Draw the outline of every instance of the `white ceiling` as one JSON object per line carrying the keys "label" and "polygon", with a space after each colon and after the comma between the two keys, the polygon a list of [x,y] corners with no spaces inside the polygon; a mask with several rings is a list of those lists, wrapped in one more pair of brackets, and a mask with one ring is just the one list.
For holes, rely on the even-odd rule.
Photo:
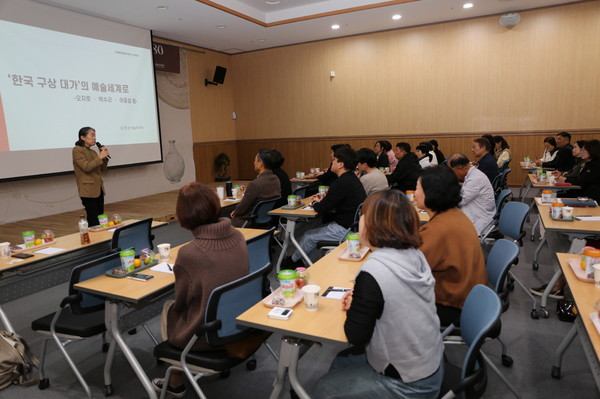
{"label": "white ceiling", "polygon": [[[157,36],[231,54],[279,46],[431,23],[475,17],[576,2],[585,0],[418,0],[409,2],[372,0],[279,0],[279,4],[266,4],[274,0],[220,0],[203,2],[194,0],[35,0],[40,2],[111,20],[149,29]],[[468,10],[461,7],[468,1],[475,5]],[[401,20],[392,20],[393,14],[401,14]],[[331,30],[333,24],[341,25],[339,30]],[[322,13],[332,13],[338,14],[317,17]],[[218,8],[203,3],[217,3]],[[362,7],[361,11],[351,11],[357,7]],[[300,18],[296,23],[288,20]],[[168,9],[158,9],[162,5]]]}

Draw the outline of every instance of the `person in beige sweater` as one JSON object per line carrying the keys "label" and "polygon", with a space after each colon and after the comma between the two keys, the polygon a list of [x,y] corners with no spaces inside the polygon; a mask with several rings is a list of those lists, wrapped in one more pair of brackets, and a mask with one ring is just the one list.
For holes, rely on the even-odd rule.
{"label": "person in beige sweater", "polygon": [[[166,302],[163,311],[161,323],[161,335],[173,346],[180,349],[185,347],[197,329],[204,321],[206,307],[210,294],[215,288],[245,276],[249,271],[249,261],[246,243],[242,234],[232,226],[229,219],[219,217],[221,211],[220,202],[216,194],[205,184],[194,182],[183,187],[179,193],[176,209],[177,218],[182,227],[192,231],[194,239],[179,250],[173,269],[175,277],[175,300]],[[176,397],[183,397],[185,393],[182,373],[173,371],[167,389],[170,394]],[[192,350],[200,350],[223,349],[210,347],[202,336],[196,343]],[[157,378],[152,381],[156,391],[164,389],[164,379]]]}
{"label": "person in beige sweater", "polygon": [[488,280],[484,257],[476,230],[467,216],[457,207],[460,201],[460,187],[456,176],[447,166],[436,166],[424,169],[418,181],[415,196],[418,207],[425,210],[430,215],[430,221],[420,228],[422,243],[420,249],[424,254],[432,270],[435,281],[435,293],[437,312],[443,327],[451,323],[458,325],[463,304],[472,288],[478,284],[487,284]]}

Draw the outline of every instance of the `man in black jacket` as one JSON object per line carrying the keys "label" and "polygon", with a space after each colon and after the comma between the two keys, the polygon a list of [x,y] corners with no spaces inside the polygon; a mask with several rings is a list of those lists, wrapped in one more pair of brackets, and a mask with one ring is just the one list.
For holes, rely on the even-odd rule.
{"label": "man in black jacket", "polygon": [[[318,228],[307,231],[300,241],[300,245],[304,252],[312,259],[311,253],[316,250],[318,241],[337,241],[342,239],[348,228],[352,226],[357,208],[366,199],[366,194],[362,184],[359,179],[354,173],[358,158],[356,152],[348,146],[344,146],[335,150],[330,170],[338,176],[332,184],[327,194],[323,196],[317,194],[312,204],[315,211],[324,217],[326,224]],[[295,251],[290,258],[294,262],[298,262],[301,258],[299,251]],[[330,214],[333,210],[336,213]]]}
{"label": "man in black jacket", "polygon": [[411,152],[411,147],[409,143],[404,142],[400,142],[396,144],[394,152],[398,162],[396,168],[392,174],[387,176],[388,182],[391,186],[404,192],[416,189],[416,183],[421,173],[421,168],[417,156]]}
{"label": "man in black jacket", "polygon": [[576,160],[572,153],[573,147],[570,143],[571,135],[567,132],[561,132],[556,135],[556,143],[558,148],[557,153],[555,157],[552,161],[546,162],[537,162],[538,166],[542,166],[543,168],[556,169],[561,172],[565,172],[572,168]]}

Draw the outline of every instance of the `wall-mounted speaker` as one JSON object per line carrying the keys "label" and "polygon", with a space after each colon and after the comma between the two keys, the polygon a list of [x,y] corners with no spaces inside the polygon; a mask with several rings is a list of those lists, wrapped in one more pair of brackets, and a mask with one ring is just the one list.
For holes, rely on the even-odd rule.
{"label": "wall-mounted speaker", "polygon": [[227,70],[227,68],[220,66],[216,66],[216,67],[212,81],[205,79],[205,87],[209,84],[216,85],[225,83],[224,82],[225,77]]}

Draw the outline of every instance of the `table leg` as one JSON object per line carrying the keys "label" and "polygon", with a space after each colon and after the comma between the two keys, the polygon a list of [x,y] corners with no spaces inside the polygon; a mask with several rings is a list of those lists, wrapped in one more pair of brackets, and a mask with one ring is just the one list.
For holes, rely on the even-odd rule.
{"label": "table leg", "polygon": [[300,350],[303,344],[300,340],[292,337],[283,337],[281,343],[277,374],[274,384],[273,390],[270,396],[270,399],[278,399],[285,385],[285,380],[286,372],[290,379],[290,384],[299,398],[306,399],[310,399],[310,397],[301,385],[298,379],[297,372],[297,366],[300,355]]}
{"label": "table leg", "polygon": [[[574,324],[567,334],[563,339],[560,344],[555,353],[555,359],[552,368],[551,374],[553,378],[560,378],[561,367],[562,359],[566,350],[570,345],[578,333],[577,324]],[[577,323],[577,320],[574,321]],[[577,318],[580,319],[580,317]]]}
{"label": "table leg", "polygon": [[539,261],[538,263],[539,254],[541,251],[544,245],[547,241],[545,235],[544,235],[535,250],[532,262],[532,268],[536,271],[539,267]]}
{"label": "table leg", "polygon": [[548,312],[546,308],[547,300],[548,297],[550,293],[551,293],[554,286],[562,274],[562,270],[559,266],[556,270],[552,278],[548,284],[542,296],[540,307],[541,307],[542,313],[546,315],[545,318],[547,318]]}
{"label": "table leg", "polygon": [[15,333],[15,331],[7,316],[4,312],[2,308],[2,306],[0,306],[0,320],[4,326],[6,330],[10,332]]}
{"label": "table leg", "polygon": [[290,220],[288,221],[292,223],[292,225],[290,229],[290,238],[293,244],[299,252],[308,265],[312,265],[313,263],[308,256],[303,250],[298,242],[295,237],[295,220]]}
{"label": "table leg", "polygon": [[117,343],[142,384],[147,393],[149,398],[153,399],[157,399],[157,396],[147,376],[131,350],[126,343],[121,334],[118,327],[118,321],[119,315],[118,304],[109,301],[105,301],[105,313],[106,311],[105,319],[107,322],[107,328],[114,340],[113,345]]}
{"label": "table leg", "polygon": [[[523,185],[519,191],[520,198],[521,202],[525,202],[526,197],[532,186],[532,184],[528,176],[527,175],[526,180]],[[522,196],[521,193],[524,187],[525,188],[525,192]]]}
{"label": "table leg", "polygon": [[290,239],[290,230],[289,226],[290,220],[287,220],[286,222],[284,240],[282,246],[281,252],[276,265],[276,273],[280,272],[281,263],[286,254]]}
{"label": "table leg", "polygon": [[530,240],[533,241],[535,241],[535,231],[537,227],[538,227],[540,222],[540,218],[538,217],[533,226],[531,232]]}

